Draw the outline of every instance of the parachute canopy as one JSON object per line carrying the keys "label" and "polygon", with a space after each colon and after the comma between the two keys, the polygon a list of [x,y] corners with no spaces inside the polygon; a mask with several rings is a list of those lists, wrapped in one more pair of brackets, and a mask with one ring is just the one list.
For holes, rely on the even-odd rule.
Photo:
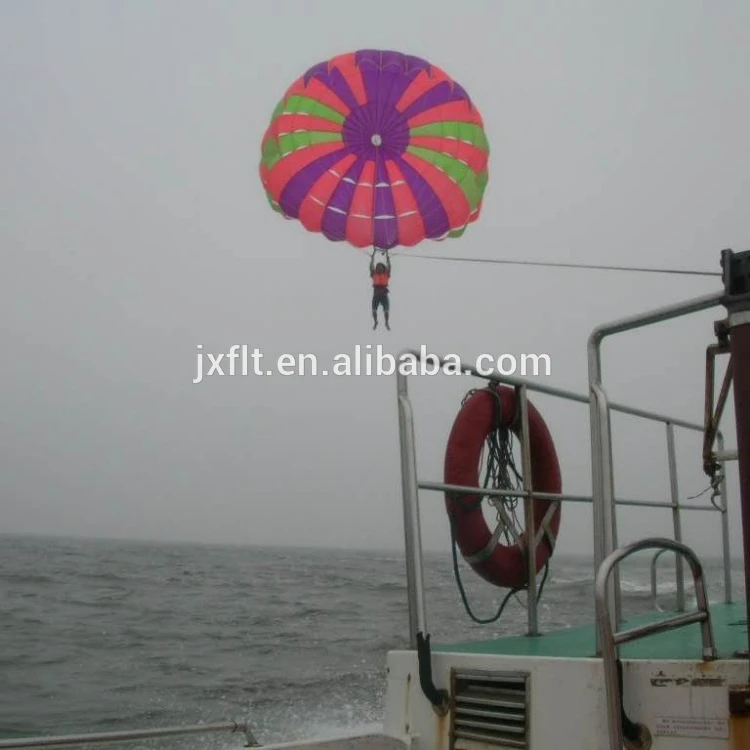
{"label": "parachute canopy", "polygon": [[413,246],[425,239],[439,240],[462,235],[468,225],[478,219],[488,178],[489,147],[481,115],[464,89],[440,69],[419,58],[392,51],[363,50],[338,56],[311,68],[289,87],[274,111],[262,143],[260,176],[271,206],[285,217],[299,220],[308,231],[321,232],[331,241],[345,241],[358,248],[373,246],[387,251],[396,245]]}

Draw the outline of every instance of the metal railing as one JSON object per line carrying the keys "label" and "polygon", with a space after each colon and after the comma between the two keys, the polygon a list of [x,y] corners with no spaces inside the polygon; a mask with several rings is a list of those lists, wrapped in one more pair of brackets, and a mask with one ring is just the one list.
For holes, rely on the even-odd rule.
{"label": "metal railing", "polygon": [[30,737],[0,740],[0,750],[20,750],[24,748],[64,747],[92,744],[107,744],[136,741],[146,739],[157,739],[175,736],[225,732],[243,732],[245,739],[245,747],[260,747],[247,722],[226,722],[214,724],[118,731],[86,734]]}
{"label": "metal railing", "polygon": [[[592,482],[594,526],[594,546],[595,568],[599,570],[604,560],[617,548],[617,536],[610,414],[612,407],[608,402],[602,383],[601,344],[606,337],[663,322],[713,308],[722,304],[725,295],[722,291],[619,320],[596,327],[590,334],[587,347],[589,378],[592,464]],[[615,571],[614,581],[608,583],[606,593],[606,605],[613,621],[619,626],[621,621],[620,610],[620,588],[618,571]],[[597,654],[601,653],[599,634],[597,629]],[[660,420],[677,426],[677,420]],[[679,531],[679,516],[675,534]],[[726,508],[726,498],[722,504]],[[728,539],[723,543],[728,546]]]}
{"label": "metal railing", "polygon": [[[597,573],[595,585],[597,619],[602,645],[610,745],[611,750],[619,750],[623,747],[622,700],[617,669],[618,647],[622,644],[641,638],[698,623],[701,627],[703,660],[714,660],[717,655],[711,625],[702,566],[694,552],[686,546],[673,540],[660,538],[651,538],[636,542],[615,551],[604,560]],[[696,598],[696,611],[678,615],[662,621],[653,622],[621,632],[613,631],[612,620],[606,604],[607,584],[613,569],[628,556],[646,549],[657,549],[661,552],[673,551],[681,558],[687,559],[692,573]]]}
{"label": "metal railing", "polygon": [[[419,490],[459,493],[495,497],[523,497],[526,501],[524,505],[524,523],[527,530],[535,528],[532,499],[562,502],[592,503],[595,511],[595,530],[601,526],[601,510],[596,510],[601,501],[595,501],[595,495],[560,494],[532,491],[530,485],[528,430],[528,390],[570,401],[590,405],[590,399],[584,395],[511,376],[479,372],[476,368],[461,364],[460,370],[487,381],[508,385],[516,389],[521,416],[521,449],[524,471],[525,485],[522,490],[498,490],[421,480],[418,475],[415,442],[414,415],[408,390],[407,375],[398,370],[397,386],[407,569],[407,581],[411,646],[416,649],[416,633],[427,631],[419,504]],[[670,501],[648,501],[613,497],[613,505],[671,509],[676,541],[682,542],[681,511],[716,511],[722,516],[721,530],[724,564],[724,601],[731,602],[731,573],[725,482],[719,486],[721,505],[703,505],[680,502],[674,437],[674,427],[703,432],[703,425],[616,403],[607,403],[607,426],[611,411],[665,424],[666,430],[667,451],[670,479]],[[545,529],[542,524],[539,533],[528,535],[527,556],[529,576],[527,604],[527,625],[530,636],[538,634],[536,570],[536,548]],[[678,593],[678,609],[684,610],[684,579],[680,560],[676,573],[676,586]],[[399,357],[410,356],[420,361],[420,351],[406,350]],[[431,356],[432,361],[443,367],[448,360]],[[620,590],[618,577],[616,585],[616,595],[619,602]],[[603,390],[599,387],[599,398],[607,401]],[[616,533],[612,532],[612,543],[616,543]],[[615,621],[620,624],[618,606]],[[595,575],[599,567],[595,556]],[[597,634],[597,650],[599,654],[599,642]],[[456,367],[452,359],[449,366]]]}

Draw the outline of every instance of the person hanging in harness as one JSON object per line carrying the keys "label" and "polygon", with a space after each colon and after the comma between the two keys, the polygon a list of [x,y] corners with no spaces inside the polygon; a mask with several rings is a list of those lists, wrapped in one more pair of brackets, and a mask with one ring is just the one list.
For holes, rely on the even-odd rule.
{"label": "person hanging in harness", "polygon": [[372,280],[373,289],[372,306],[372,314],[374,323],[373,330],[377,329],[378,323],[378,307],[382,305],[383,309],[386,329],[390,330],[389,321],[389,291],[388,284],[390,280],[391,270],[390,258],[386,253],[385,264],[381,262],[375,263],[375,253],[373,252],[370,265],[370,276]]}

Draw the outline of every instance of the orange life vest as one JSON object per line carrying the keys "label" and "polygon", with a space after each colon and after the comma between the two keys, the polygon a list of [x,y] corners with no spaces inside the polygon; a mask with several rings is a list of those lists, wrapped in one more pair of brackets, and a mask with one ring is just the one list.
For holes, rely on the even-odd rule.
{"label": "orange life vest", "polygon": [[384,287],[388,285],[389,279],[389,274],[386,272],[382,273],[374,273],[372,276],[373,286],[380,287]]}

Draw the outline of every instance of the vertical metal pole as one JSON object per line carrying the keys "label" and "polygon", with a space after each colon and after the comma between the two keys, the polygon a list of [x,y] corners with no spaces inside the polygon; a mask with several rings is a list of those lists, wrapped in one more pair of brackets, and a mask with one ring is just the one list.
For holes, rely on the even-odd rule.
{"label": "vertical metal pole", "polygon": [[[750,622],[750,575],[747,570],[750,565],[750,309],[734,312],[730,311],[729,320],[732,375],[734,384],[735,413],[738,449],[739,476],[743,540],[743,552],[745,568],[745,590],[747,618]],[[748,649],[750,652],[750,630],[748,636]]]}
{"label": "vertical metal pole", "polygon": [[[674,425],[668,421],[666,427],[668,460],[670,483],[670,491],[672,506],[673,525],[674,537],[677,542],[682,543],[681,521],[679,501],[679,492],[675,450]],[[682,555],[677,555],[675,560],[676,582],[676,598],[677,610],[681,612],[685,611],[684,563]]]}
{"label": "vertical metal pole", "polygon": [[[603,485],[601,436],[599,425],[597,395],[593,386],[590,393],[590,423],[591,445],[592,491],[593,542],[594,550],[594,576],[596,576],[607,556],[604,543],[604,520],[602,506]],[[600,630],[596,627],[595,638],[595,651],[598,656],[602,656],[602,647]],[[607,590],[606,606],[611,614],[614,609],[613,603],[609,598],[611,587]],[[597,617],[601,618],[602,614],[597,612]]]}
{"label": "vertical metal pole", "polygon": [[[722,478],[719,487],[721,503],[722,548],[723,552],[724,584],[725,603],[730,604],[732,600],[731,562],[729,529],[727,495],[725,475],[726,471],[726,464],[721,465]],[[717,431],[716,439],[717,443],[717,449],[720,454],[724,452],[725,448],[723,436],[721,432]]]}
{"label": "vertical metal pole", "polygon": [[[607,528],[609,532],[609,549],[616,550],[619,546],[617,527],[617,503],[615,493],[614,468],[611,413],[608,398],[605,394],[606,424],[606,440],[605,444],[609,461],[608,475],[609,521]],[[618,565],[611,575],[614,580],[614,603],[615,621],[617,628],[622,624],[621,603],[621,573]]]}
{"label": "vertical metal pole", "polygon": [[417,650],[417,633],[426,634],[426,609],[425,605],[423,564],[418,499],[418,483],[416,467],[416,453],[414,436],[413,415],[408,395],[407,376],[399,372],[397,376],[397,384],[401,454],[402,487],[407,575],[407,582],[410,628],[410,640],[411,648]]}
{"label": "vertical metal pole", "polygon": [[[527,546],[527,560],[528,578],[527,607],[528,635],[538,635],[536,563],[537,553],[534,506],[533,499],[530,494],[524,498],[524,509]],[[521,412],[521,437],[523,476],[523,485],[526,492],[531,493],[533,488],[529,427],[527,387],[523,385],[516,389],[516,393]]]}
{"label": "vertical metal pole", "polygon": [[[605,559],[615,550],[614,542],[613,516],[614,512],[611,440],[609,409],[605,393],[599,384],[600,379],[598,345],[594,354],[595,364],[592,371],[592,358],[590,349],[590,409],[592,460],[592,509],[594,524],[594,550],[595,576]],[[619,626],[619,603],[618,590],[619,578],[611,576],[607,579],[605,603],[611,620]],[[597,629],[596,640],[597,655],[601,655],[600,633]]]}
{"label": "vertical metal pole", "polygon": [[[729,313],[728,322],[737,437],[739,478],[745,576],[745,594],[747,618],[750,622],[750,303],[748,291],[748,283],[750,275],[746,269],[750,256],[750,250],[735,255],[730,249],[722,252],[722,262],[724,274],[725,298],[723,302]],[[750,628],[748,634],[748,652],[750,655]]]}

